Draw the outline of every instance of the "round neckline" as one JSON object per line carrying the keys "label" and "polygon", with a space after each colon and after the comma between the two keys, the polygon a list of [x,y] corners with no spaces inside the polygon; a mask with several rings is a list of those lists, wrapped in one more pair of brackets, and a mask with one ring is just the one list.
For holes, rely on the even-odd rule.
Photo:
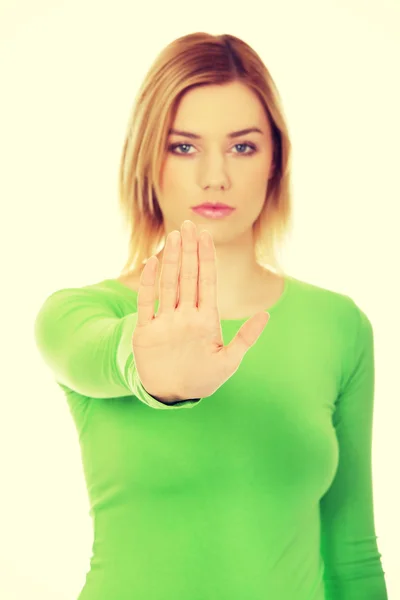
{"label": "round neckline", "polygon": [[[294,278],[288,275],[283,275],[284,283],[284,287],[283,291],[281,295],[274,304],[264,310],[259,312],[265,312],[271,314],[275,312],[282,304],[288,296]],[[106,279],[101,282],[101,284],[108,283],[115,285],[129,294],[137,297],[138,293],[136,290],[134,290],[115,278]],[[244,322],[255,315],[249,315],[244,317],[232,319],[221,319],[221,323],[238,322]],[[156,306],[156,311],[158,308],[158,304],[159,300],[157,299],[155,300]]]}

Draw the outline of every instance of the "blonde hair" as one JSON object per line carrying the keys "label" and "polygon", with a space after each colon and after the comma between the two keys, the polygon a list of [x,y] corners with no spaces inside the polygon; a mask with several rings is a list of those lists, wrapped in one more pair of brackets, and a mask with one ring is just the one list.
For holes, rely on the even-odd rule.
{"label": "blonde hair", "polygon": [[182,95],[190,89],[206,85],[222,85],[234,82],[242,82],[256,93],[264,107],[271,126],[274,149],[273,162],[275,166],[273,174],[268,183],[266,198],[262,210],[253,225],[254,246],[256,261],[260,264],[269,264],[276,272],[283,274],[284,270],[278,260],[277,251],[291,227],[291,184],[290,179],[291,145],[279,94],[269,72],[256,52],[242,40],[232,35],[213,35],[199,31],[179,38],[168,45],[156,58],[138,92],[128,125],[119,171],[119,204],[129,230],[129,255],[121,274],[125,275],[142,267],[147,260],[164,246],[166,239],[163,217],[157,199],[161,197],[159,181],[168,138],[168,131],[172,126]]}

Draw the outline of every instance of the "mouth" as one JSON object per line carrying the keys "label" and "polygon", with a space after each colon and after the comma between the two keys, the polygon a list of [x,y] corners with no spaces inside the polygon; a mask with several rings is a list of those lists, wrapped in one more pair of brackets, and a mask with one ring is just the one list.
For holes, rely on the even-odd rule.
{"label": "mouth", "polygon": [[229,216],[232,213],[236,210],[234,207],[230,207],[226,205],[222,205],[212,206],[204,204],[196,207],[192,207],[193,212],[201,216],[206,218],[217,219]]}
{"label": "mouth", "polygon": [[220,203],[216,204],[206,203],[203,204],[191,207],[193,209],[203,209],[216,210],[223,209],[221,210],[228,209],[232,210],[235,208],[228,205]]}

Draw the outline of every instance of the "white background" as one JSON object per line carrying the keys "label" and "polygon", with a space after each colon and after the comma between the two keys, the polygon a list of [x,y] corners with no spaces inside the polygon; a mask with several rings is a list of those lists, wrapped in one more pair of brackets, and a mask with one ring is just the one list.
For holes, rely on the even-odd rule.
{"label": "white background", "polygon": [[0,147],[2,355],[0,441],[1,472],[0,511],[0,597],[5,600],[74,600],[83,585],[91,551],[92,527],[76,431],[65,399],[37,352],[33,337],[33,321],[45,297],[59,288],[79,286],[118,276],[126,259],[127,243],[118,210],[117,175],[127,121],[137,89],[156,55],[175,38],[197,31],[238,35],[260,54],[272,75],[282,96],[293,148],[294,232],[284,254],[284,268],[290,275],[350,296],[367,314],[374,328],[376,371],[373,453],[375,523],[390,600],[400,599],[398,572],[399,506],[400,353],[399,348],[399,260],[400,256],[399,113],[400,2],[396,1],[331,0],[218,2],[130,2],[2,0],[0,15]]}

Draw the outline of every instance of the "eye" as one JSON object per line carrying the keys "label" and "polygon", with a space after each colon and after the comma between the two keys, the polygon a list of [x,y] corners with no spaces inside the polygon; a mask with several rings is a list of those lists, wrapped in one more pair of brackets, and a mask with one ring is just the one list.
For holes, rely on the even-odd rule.
{"label": "eye", "polygon": [[[188,143],[177,143],[169,146],[168,149],[171,153],[178,155],[184,155],[189,153],[187,152],[176,152],[177,147],[178,148],[187,147],[193,147],[193,145]],[[252,150],[249,152],[238,152],[238,154],[249,155],[251,155],[255,153],[257,149],[256,148],[253,144],[247,143],[239,143],[234,146],[234,147],[243,146],[250,148]]]}

